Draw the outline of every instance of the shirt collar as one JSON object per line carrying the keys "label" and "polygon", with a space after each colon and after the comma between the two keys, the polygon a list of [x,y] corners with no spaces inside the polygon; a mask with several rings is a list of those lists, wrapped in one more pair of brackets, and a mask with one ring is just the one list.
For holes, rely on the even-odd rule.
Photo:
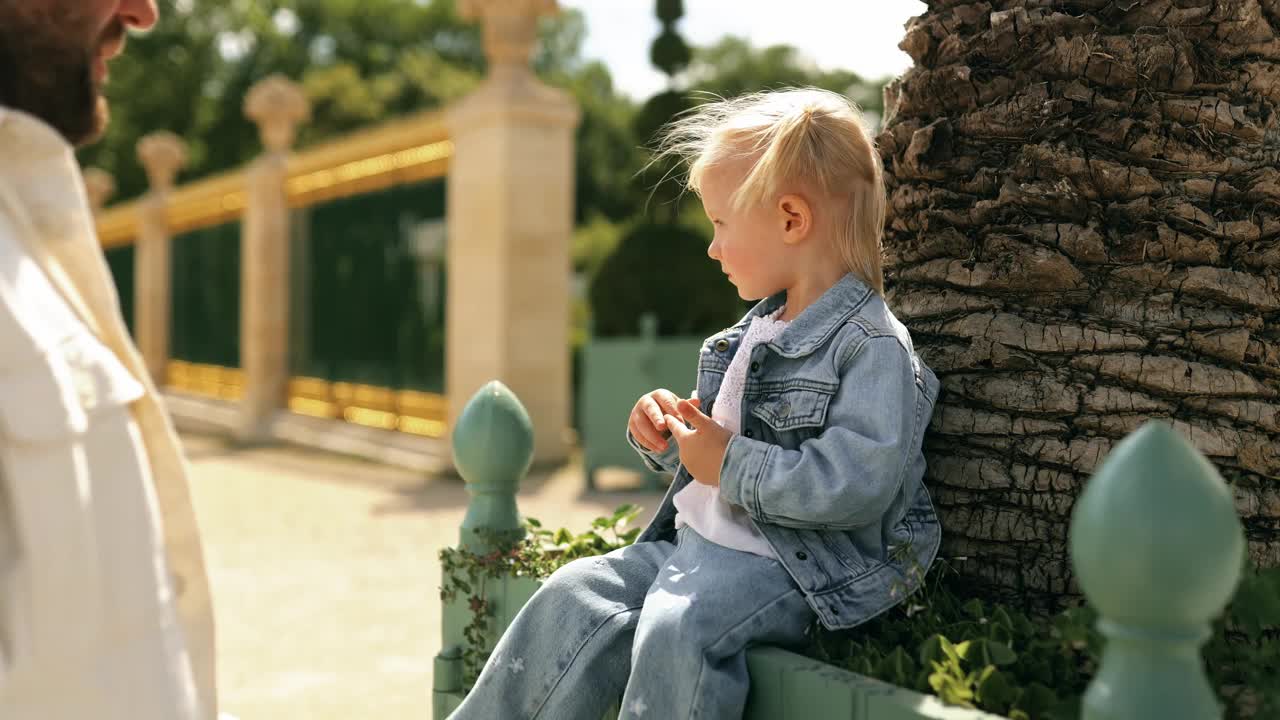
{"label": "shirt collar", "polygon": [[56,159],[73,152],[71,145],[48,123],[26,112],[0,105],[0,132],[3,136],[4,145],[0,147],[7,167],[14,161],[24,161]]}
{"label": "shirt collar", "polygon": [[[825,341],[854,314],[858,312],[875,293],[871,288],[850,273],[846,273],[842,278],[829,288],[815,301],[794,318],[771,344],[779,354],[788,357],[799,357],[810,353]],[[735,327],[746,326],[756,317],[769,315],[785,304],[787,294],[783,291],[758,302]]]}
{"label": "shirt collar", "polygon": [[30,222],[40,241],[55,242],[77,238],[85,234],[86,222],[92,231],[92,221],[82,175],[72,147],[53,127],[36,117],[22,111],[0,106],[0,191],[8,194]]}

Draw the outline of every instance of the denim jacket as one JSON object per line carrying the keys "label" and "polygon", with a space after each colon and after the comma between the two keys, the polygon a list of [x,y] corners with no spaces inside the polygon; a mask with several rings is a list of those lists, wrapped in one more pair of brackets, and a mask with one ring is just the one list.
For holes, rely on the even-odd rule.
{"label": "denim jacket", "polygon": [[[730,438],[720,472],[720,495],[728,502],[746,509],[825,627],[833,629],[852,628],[894,606],[916,587],[937,553],[941,528],[922,478],[926,464],[920,445],[940,388],[937,378],[916,355],[908,332],[874,291],[849,273],[804,311],[774,340],[753,349],[742,400],[741,433]],[[785,302],[785,292],[761,301],[736,325],[707,339],[700,352],[696,390],[704,413],[710,415],[724,375],[752,318],[771,313]],[[628,440],[654,471],[673,473],[675,477],[656,514],[637,541],[674,540],[675,495],[693,479],[681,464],[674,441],[661,453],[646,451],[628,432]]]}

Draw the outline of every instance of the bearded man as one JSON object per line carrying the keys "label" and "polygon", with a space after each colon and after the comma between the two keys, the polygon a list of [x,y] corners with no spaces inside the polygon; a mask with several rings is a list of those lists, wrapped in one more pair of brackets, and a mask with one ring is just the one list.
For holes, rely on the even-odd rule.
{"label": "bearded man", "polygon": [[118,300],[97,236],[73,149],[101,136],[109,113],[102,93],[110,60],[122,51],[129,29],[146,30],[158,20],[154,0],[0,0],[0,719],[19,720],[212,720],[217,717],[211,603],[181,448],[155,388],[121,318]]}

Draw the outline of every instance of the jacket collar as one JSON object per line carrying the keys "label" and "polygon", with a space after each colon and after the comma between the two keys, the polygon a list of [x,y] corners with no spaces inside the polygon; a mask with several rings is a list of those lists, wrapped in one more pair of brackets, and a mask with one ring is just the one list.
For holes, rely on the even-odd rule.
{"label": "jacket collar", "polygon": [[100,319],[91,308],[116,308],[117,301],[100,247],[81,172],[71,145],[50,125],[27,113],[0,106],[0,212],[6,215],[15,228],[17,237],[76,313],[95,334],[102,335]]}
{"label": "jacket collar", "polygon": [[[842,278],[829,288],[812,304],[801,312],[770,345],[776,352],[786,357],[799,357],[811,353],[830,338],[840,326],[861,309],[874,294],[874,290],[850,273],[846,273]],[[782,291],[757,303],[733,329],[745,328],[756,317],[765,316],[775,311],[786,302],[786,292]]]}
{"label": "jacket collar", "polygon": [[7,166],[16,161],[29,162],[42,159],[46,160],[73,152],[72,147],[54,128],[42,120],[26,112],[0,105],[0,125],[7,135],[16,135],[22,139],[22,145],[3,148]]}

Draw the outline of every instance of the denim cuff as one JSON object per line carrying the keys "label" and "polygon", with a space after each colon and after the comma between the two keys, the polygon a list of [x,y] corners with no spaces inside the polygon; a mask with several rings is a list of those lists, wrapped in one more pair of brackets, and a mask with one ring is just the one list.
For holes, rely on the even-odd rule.
{"label": "denim cuff", "polygon": [[744,508],[753,519],[762,522],[769,522],[768,518],[761,510],[759,504],[759,486],[769,459],[770,454],[777,446],[751,439],[735,434],[730,440],[725,451],[720,471],[720,494],[723,499],[730,503]]}
{"label": "denim cuff", "polygon": [[674,473],[679,460],[678,447],[672,438],[667,440],[667,449],[660,453],[655,453],[640,445],[628,428],[626,432],[627,442],[640,456],[647,467],[656,472]]}

